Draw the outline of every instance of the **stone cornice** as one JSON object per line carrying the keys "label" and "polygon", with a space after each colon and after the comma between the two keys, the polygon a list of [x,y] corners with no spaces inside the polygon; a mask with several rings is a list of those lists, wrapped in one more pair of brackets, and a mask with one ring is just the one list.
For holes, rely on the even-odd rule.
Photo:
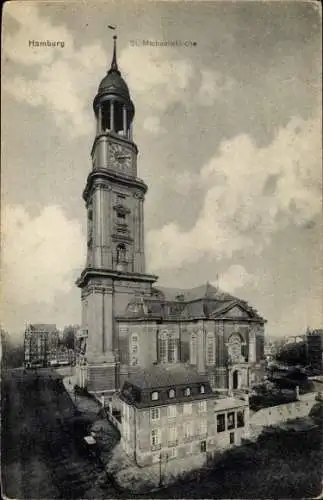
{"label": "stone cornice", "polygon": [[148,282],[153,283],[159,278],[157,276],[148,274],[130,273],[123,271],[104,269],[91,268],[87,267],[81,274],[81,275],[76,282],[76,285],[81,288],[87,285],[88,281],[93,278],[102,279],[109,278],[115,281],[144,282]]}
{"label": "stone cornice", "polygon": [[147,192],[148,186],[140,179],[136,177],[127,176],[123,174],[118,173],[113,170],[107,169],[98,169],[92,170],[88,176],[86,186],[83,192],[83,199],[87,202],[88,199],[93,187],[98,186],[104,189],[109,189],[109,182],[110,182],[138,189],[141,196]]}

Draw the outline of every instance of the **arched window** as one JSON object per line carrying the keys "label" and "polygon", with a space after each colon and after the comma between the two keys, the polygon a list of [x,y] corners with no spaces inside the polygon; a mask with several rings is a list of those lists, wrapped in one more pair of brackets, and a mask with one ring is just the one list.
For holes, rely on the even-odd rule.
{"label": "arched window", "polygon": [[205,387],[206,386],[202,385],[200,387],[200,393],[203,394],[205,393]]}
{"label": "arched window", "polygon": [[215,362],[215,337],[214,333],[209,333],[207,334],[206,343],[206,355],[207,365],[213,365]]}
{"label": "arched window", "polygon": [[173,363],[177,361],[177,344],[176,340],[173,335],[169,334],[167,339],[168,341],[168,361],[169,363]]}
{"label": "arched window", "polygon": [[233,333],[230,337],[227,344],[229,359],[232,363],[238,363],[242,361],[243,360],[242,353],[242,340],[239,334]]}
{"label": "arched window", "polygon": [[116,249],[117,257],[117,264],[123,263],[126,262],[126,248],[124,244],[122,243],[118,245]]}
{"label": "arched window", "polygon": [[167,357],[168,350],[167,333],[166,331],[162,331],[159,336],[159,355],[158,357],[160,362],[162,363],[166,363],[167,361],[168,355]]}
{"label": "arched window", "polygon": [[164,363],[173,363],[177,362],[177,358],[178,342],[172,333],[168,333],[167,329],[160,332],[158,340],[158,356],[159,362]]}
{"label": "arched window", "polygon": [[184,394],[186,396],[190,396],[191,392],[190,388],[189,387],[185,389]]}
{"label": "arched window", "polygon": [[155,401],[158,400],[159,395],[157,391],[153,391],[155,392],[152,392],[151,396],[151,400]]}
{"label": "arched window", "polygon": [[175,396],[175,391],[174,389],[170,389],[168,394],[169,396],[169,398],[174,398]]}

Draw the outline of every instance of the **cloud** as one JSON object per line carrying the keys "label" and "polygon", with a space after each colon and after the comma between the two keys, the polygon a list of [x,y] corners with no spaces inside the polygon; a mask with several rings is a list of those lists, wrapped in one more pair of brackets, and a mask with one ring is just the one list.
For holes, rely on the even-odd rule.
{"label": "cloud", "polygon": [[[48,19],[41,17],[36,5],[16,4],[10,4],[9,15],[17,21],[19,26],[15,34],[6,36],[4,40],[4,53],[13,61],[27,66],[31,66],[36,73],[35,79],[28,79],[20,74],[11,78],[5,77],[2,88],[9,93],[16,101],[35,107],[42,107],[50,113],[59,128],[63,126],[64,134],[68,133],[72,137],[88,135],[94,130],[94,119],[89,104],[93,97],[93,82],[97,82],[98,75],[103,75],[107,56],[99,42],[94,42],[79,49],[75,49],[72,35],[65,26],[53,26]],[[29,40],[64,41],[64,48],[42,47],[29,47]]]}
{"label": "cloud", "polygon": [[2,289],[5,302],[14,303],[17,308],[33,302],[47,304],[52,303],[56,294],[64,294],[70,291],[74,285],[75,272],[84,264],[84,239],[80,225],[77,221],[68,219],[61,208],[57,206],[47,206],[37,216],[31,216],[23,206],[7,206],[4,211],[2,224],[3,232],[2,264],[3,278]]}
{"label": "cloud", "polygon": [[171,49],[151,47],[133,47],[129,46],[122,51],[119,58],[119,66],[124,76],[135,99],[136,105],[139,112],[137,118],[137,123],[143,123],[144,130],[154,135],[167,132],[162,123],[168,109],[174,104],[179,102],[185,105],[192,100],[189,98],[190,86],[194,76],[193,67],[188,60],[176,58],[176,52]]}
{"label": "cloud", "polygon": [[293,118],[286,127],[280,129],[271,144],[264,148],[258,148],[248,135],[240,135],[231,140],[222,142],[219,149],[199,173],[199,185],[205,189],[204,203],[195,225],[188,231],[182,231],[175,221],[167,224],[161,228],[150,231],[147,236],[148,259],[151,269],[155,272],[160,269],[177,268],[196,261],[203,257],[229,258],[238,251],[246,253],[260,253],[272,240],[273,235],[290,224],[302,225],[312,220],[321,210],[321,171],[320,152],[321,146],[320,121],[314,118],[307,121]]}
{"label": "cloud", "polygon": [[149,116],[144,120],[143,124],[143,128],[147,131],[153,134],[158,134],[166,132],[166,130],[161,126],[160,119],[158,116]]}
{"label": "cloud", "polygon": [[[39,15],[39,10],[35,3],[31,2],[25,3],[18,2],[14,3],[6,4],[4,13],[16,21],[19,26],[18,30],[13,34],[8,33],[4,38],[4,55],[15,62],[25,65],[46,64],[50,64],[58,54],[63,57],[69,56],[74,52],[73,45],[73,38],[71,34],[65,26],[55,26],[47,19]],[[43,48],[30,47],[28,42],[33,40],[42,41],[63,41],[65,45],[63,49],[59,47]]]}
{"label": "cloud", "polygon": [[133,47],[129,46],[120,53],[119,65],[126,78],[131,90],[144,97],[147,108],[153,107],[156,110],[163,111],[171,104],[179,100],[182,100],[193,76],[193,68],[189,61],[182,59],[174,59],[175,52],[171,50],[148,47]]}
{"label": "cloud", "polygon": [[[35,107],[42,107],[51,114],[58,127],[64,126],[64,133],[68,133],[72,137],[88,135],[93,131],[94,121],[89,104],[94,96],[93,83],[98,84],[98,74],[104,76],[105,65],[108,58],[100,43],[95,41],[90,45],[84,45],[79,49],[75,48],[72,33],[63,25],[53,25],[48,18],[40,15],[36,4],[10,4],[7,14],[17,22],[19,27],[14,34],[8,33],[4,39],[4,52],[7,57],[18,64],[31,67],[36,73],[35,78],[27,78],[20,74],[4,80],[3,89],[19,102]],[[144,129],[153,134],[164,132],[160,118],[170,105],[178,101],[184,102],[194,70],[188,61],[174,58],[175,51],[148,47],[129,47],[122,50],[119,56],[119,66],[131,89],[141,101],[140,112]],[[64,41],[64,47],[29,47],[29,40]]]}
{"label": "cloud", "polygon": [[257,286],[261,278],[250,273],[241,265],[231,265],[226,271],[219,276],[219,287],[229,292],[234,293],[238,289],[242,288],[246,286],[250,286],[254,287]]}
{"label": "cloud", "polygon": [[210,70],[202,70],[201,75],[201,84],[198,93],[198,100],[201,105],[205,105],[207,106],[214,103],[218,99],[224,99],[227,92],[231,92],[236,82],[231,78],[224,75],[219,72],[214,71]]}
{"label": "cloud", "polygon": [[270,322],[270,328],[272,332],[278,331],[282,335],[287,335],[304,334],[308,326],[311,329],[322,328],[323,318],[322,291],[322,287],[316,295],[310,293],[299,297],[295,297],[292,304],[288,307],[284,307],[281,314]]}

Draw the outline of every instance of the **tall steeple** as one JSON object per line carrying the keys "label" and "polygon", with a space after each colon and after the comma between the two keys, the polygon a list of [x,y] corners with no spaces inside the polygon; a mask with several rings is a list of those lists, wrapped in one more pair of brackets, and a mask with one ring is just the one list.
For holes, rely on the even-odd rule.
{"label": "tall steeple", "polygon": [[82,329],[88,332],[86,355],[88,366],[87,373],[88,389],[94,392],[105,391],[114,391],[118,385],[118,360],[115,316],[122,314],[135,293],[150,294],[152,284],[156,281],[157,277],[145,273],[144,224],[144,198],[148,187],[137,175],[137,147],[132,139],[132,123],[134,116],[134,108],[126,82],[122,77],[117,62],[117,39],[114,35],[111,66],[100,83],[93,104],[96,121],[96,132],[91,153],[92,161],[92,170],[89,174],[83,196],[86,205],[88,226],[86,265],[77,283],[82,290]]}

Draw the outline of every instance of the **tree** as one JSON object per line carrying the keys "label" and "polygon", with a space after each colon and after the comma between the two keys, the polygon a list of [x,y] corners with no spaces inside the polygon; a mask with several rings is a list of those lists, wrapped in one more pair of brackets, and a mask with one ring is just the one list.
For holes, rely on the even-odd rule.
{"label": "tree", "polygon": [[307,365],[307,355],[306,342],[302,341],[294,344],[288,344],[282,347],[280,351],[276,357],[277,361],[288,364],[294,366],[298,365],[305,366]]}
{"label": "tree", "polygon": [[61,343],[67,348],[70,349],[74,349],[74,342],[76,333],[79,328],[79,325],[69,325],[63,328],[63,335]]}
{"label": "tree", "polygon": [[1,365],[5,368],[17,368],[23,366],[24,360],[24,348],[23,344],[18,343],[14,344],[10,339],[8,333],[1,329],[1,350],[2,348]]}

